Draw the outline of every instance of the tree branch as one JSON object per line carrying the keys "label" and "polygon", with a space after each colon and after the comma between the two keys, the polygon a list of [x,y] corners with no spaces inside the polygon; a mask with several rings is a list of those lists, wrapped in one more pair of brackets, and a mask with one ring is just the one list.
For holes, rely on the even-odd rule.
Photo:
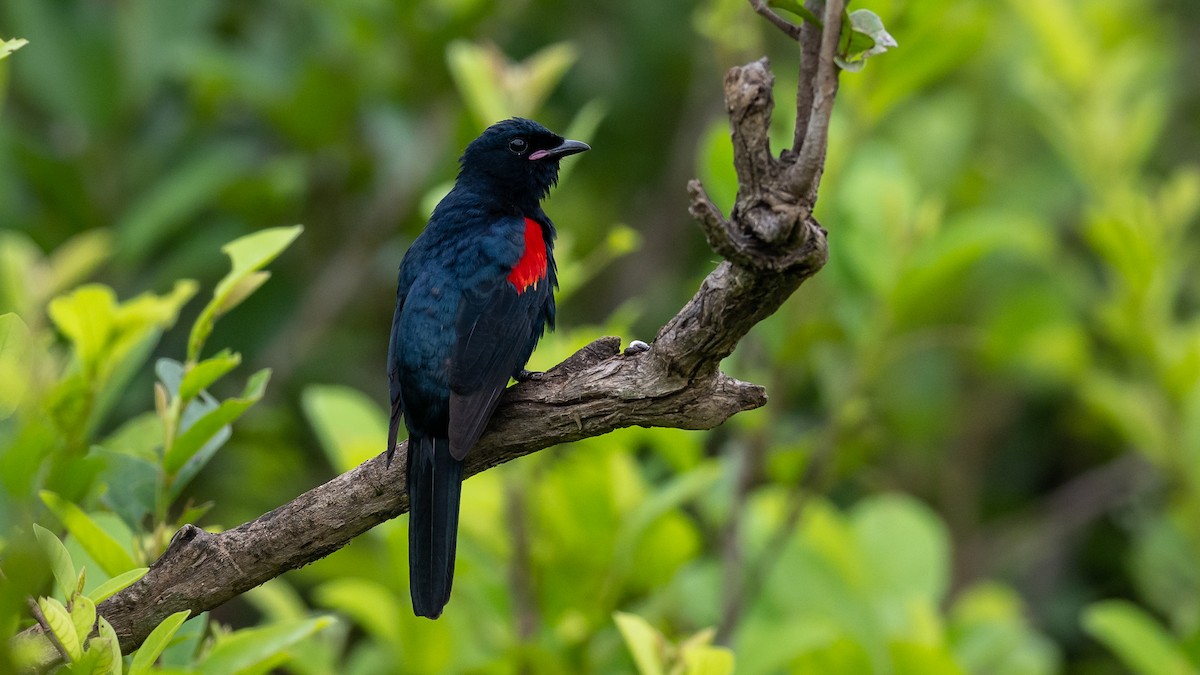
{"label": "tree branch", "polygon": [[[824,166],[829,124],[838,86],[838,69],[834,61],[839,41],[843,15],[846,4],[846,0],[828,0],[825,6],[824,21],[815,73],[802,67],[802,76],[814,78],[807,90],[811,92],[810,108],[797,118],[806,122],[803,140],[798,151],[799,155],[795,163],[788,171],[790,191],[804,195],[807,199],[815,201],[820,179]],[[808,56],[812,50],[811,41],[803,48],[804,56]]]}
{"label": "tree branch", "polygon": [[[717,368],[755,324],[776,311],[806,278],[820,270],[827,257],[825,232],[811,216],[819,170],[811,184],[798,185],[794,179],[794,153],[780,160],[771,154],[768,138],[773,80],[766,59],[730,70],[725,80],[725,96],[731,124],[739,186],[738,197],[729,219],[724,218],[696,180],[689,184],[692,208],[713,248],[726,258],[704,281],[694,296],[659,332],[650,350],[621,353],[618,337],[601,337],[535,380],[515,385],[506,392],[484,436],[466,460],[466,477],[542,449],[631,426],[711,429],[739,412],[766,404],[764,388],[728,377]],[[386,466],[382,454],[250,522],[214,535],[190,524],[183,527],[143,579],[100,604],[98,610],[116,630],[124,654],[136,649],[158,623],[173,613],[186,610],[195,615],[211,609],[268,580],[329,555],[366,530],[408,511],[403,459]],[[823,161],[825,128],[837,83],[831,56],[840,21],[826,21],[812,114],[801,152]],[[842,2],[831,0],[825,16],[840,16]]]}
{"label": "tree branch", "polygon": [[801,34],[800,27],[788,21],[780,16],[769,7],[764,0],[750,0],[750,4],[755,11],[757,13],[794,40],[799,40]]}

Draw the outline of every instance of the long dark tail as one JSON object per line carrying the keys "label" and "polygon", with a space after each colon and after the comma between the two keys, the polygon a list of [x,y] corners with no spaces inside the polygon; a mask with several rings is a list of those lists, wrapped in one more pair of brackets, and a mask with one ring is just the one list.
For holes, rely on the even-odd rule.
{"label": "long dark tail", "polygon": [[407,470],[407,487],[410,507],[409,550],[410,591],[415,615],[438,619],[449,598],[453,579],[462,479],[462,462],[451,457],[449,439],[423,437],[410,440]]}

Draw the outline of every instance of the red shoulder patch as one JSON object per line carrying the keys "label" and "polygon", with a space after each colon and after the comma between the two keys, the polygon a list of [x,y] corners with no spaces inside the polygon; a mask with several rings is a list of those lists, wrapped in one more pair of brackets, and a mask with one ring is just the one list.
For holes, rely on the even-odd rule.
{"label": "red shoulder patch", "polygon": [[524,239],[525,247],[521,258],[514,266],[507,278],[519,295],[531,287],[536,288],[538,283],[546,278],[547,266],[547,252],[541,225],[532,219],[526,217]]}

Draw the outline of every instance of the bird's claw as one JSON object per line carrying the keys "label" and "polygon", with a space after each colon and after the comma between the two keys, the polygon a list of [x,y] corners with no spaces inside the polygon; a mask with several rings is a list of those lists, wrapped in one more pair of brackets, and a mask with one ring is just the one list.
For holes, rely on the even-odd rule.
{"label": "bird's claw", "polygon": [[638,340],[632,340],[624,351],[624,355],[629,356],[649,351],[650,345],[644,341]]}
{"label": "bird's claw", "polygon": [[532,371],[525,369],[521,369],[514,374],[513,379],[520,383],[537,380],[539,380],[544,376],[544,372],[540,371]]}

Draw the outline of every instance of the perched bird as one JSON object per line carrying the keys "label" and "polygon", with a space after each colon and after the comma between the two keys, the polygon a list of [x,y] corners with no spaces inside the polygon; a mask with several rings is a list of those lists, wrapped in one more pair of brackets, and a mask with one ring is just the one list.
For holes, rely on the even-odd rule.
{"label": "perched bird", "polygon": [[463,461],[484,430],[511,376],[520,380],[530,376],[524,367],[547,326],[554,329],[556,272],[553,250],[555,228],[539,204],[557,182],[561,158],[590,149],[586,143],[562,138],[534,121],[514,117],[489,127],[465,149],[455,185],[434,210],[427,226],[405,254],[399,270],[397,299],[389,342],[388,371],[392,409],[387,453],[390,464],[402,416],[408,433],[407,486],[410,509],[409,543],[410,589],[415,615],[436,619],[448,601],[453,580]]}

